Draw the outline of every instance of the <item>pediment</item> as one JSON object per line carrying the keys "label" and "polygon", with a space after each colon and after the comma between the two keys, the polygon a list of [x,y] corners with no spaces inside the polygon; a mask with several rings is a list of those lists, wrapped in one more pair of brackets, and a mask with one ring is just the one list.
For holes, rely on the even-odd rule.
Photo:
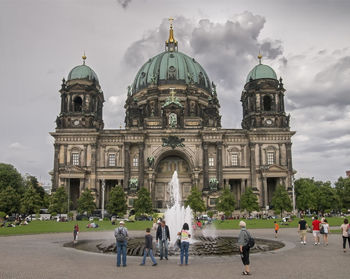
{"label": "pediment", "polygon": [[270,165],[266,170],[266,171],[271,172],[288,172],[288,169],[285,167],[277,165]]}

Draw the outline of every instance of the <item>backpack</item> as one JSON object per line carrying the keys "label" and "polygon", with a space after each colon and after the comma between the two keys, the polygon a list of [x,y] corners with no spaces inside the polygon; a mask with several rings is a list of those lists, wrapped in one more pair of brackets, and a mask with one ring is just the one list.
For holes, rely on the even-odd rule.
{"label": "backpack", "polygon": [[322,224],[320,227],[320,234],[325,234],[324,226]]}
{"label": "backpack", "polygon": [[246,231],[246,232],[248,236],[248,242],[246,246],[248,246],[250,248],[254,247],[255,243],[255,241],[253,237]]}
{"label": "backpack", "polygon": [[118,228],[117,232],[116,237],[117,242],[122,242],[126,241],[126,236],[125,229],[123,228]]}

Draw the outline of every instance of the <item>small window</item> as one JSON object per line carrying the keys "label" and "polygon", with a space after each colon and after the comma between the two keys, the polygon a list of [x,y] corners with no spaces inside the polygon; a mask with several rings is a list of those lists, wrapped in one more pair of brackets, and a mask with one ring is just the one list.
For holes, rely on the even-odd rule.
{"label": "small window", "polygon": [[81,112],[82,110],[82,98],[78,96],[76,98],[75,96],[73,103],[74,101],[74,111],[77,112]]}
{"label": "small window", "polygon": [[275,163],[275,156],[274,152],[267,152],[267,164],[270,165]]}
{"label": "small window", "polygon": [[210,198],[210,203],[209,201],[210,206],[215,206],[217,201],[217,199],[215,198]]}
{"label": "small window", "polygon": [[264,96],[263,99],[263,103],[264,111],[271,111],[272,109],[272,98],[269,96]]}
{"label": "small window", "polygon": [[75,165],[80,165],[79,154],[80,153],[72,153],[72,164]]}
{"label": "small window", "polygon": [[212,167],[214,166],[214,158],[213,157],[209,157],[209,166]]}
{"label": "small window", "polygon": [[129,207],[133,207],[134,205],[134,199],[129,199],[128,201]]}
{"label": "small window", "polygon": [[115,166],[116,164],[115,157],[116,159],[115,154],[109,154],[108,157],[109,166]]}
{"label": "small window", "polygon": [[233,155],[232,153],[232,159],[231,157],[232,161],[232,166],[238,166],[238,154],[234,153]]}
{"label": "small window", "polygon": [[134,167],[138,167],[138,159],[139,158],[135,157],[133,159],[133,165]]}

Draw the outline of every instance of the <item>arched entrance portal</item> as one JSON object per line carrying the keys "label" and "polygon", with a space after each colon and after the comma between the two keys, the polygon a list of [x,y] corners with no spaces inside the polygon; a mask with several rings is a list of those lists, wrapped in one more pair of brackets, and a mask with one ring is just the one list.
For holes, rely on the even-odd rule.
{"label": "arched entrance portal", "polygon": [[182,195],[182,200],[185,200],[190,193],[192,185],[191,169],[187,161],[177,154],[171,154],[161,159],[157,165],[156,170],[155,185],[154,189],[155,205],[158,208],[166,208],[170,201],[170,196],[168,186],[174,172],[176,170],[178,174],[180,186],[180,190]]}

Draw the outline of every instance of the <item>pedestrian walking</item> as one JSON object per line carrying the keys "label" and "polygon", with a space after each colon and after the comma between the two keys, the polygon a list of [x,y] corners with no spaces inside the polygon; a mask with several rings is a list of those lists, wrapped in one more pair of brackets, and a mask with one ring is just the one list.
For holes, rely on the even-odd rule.
{"label": "pedestrian walking", "polygon": [[127,266],[126,261],[127,263],[126,255],[127,257],[126,252],[128,235],[128,231],[125,225],[124,221],[120,221],[119,226],[119,227],[115,229],[114,236],[115,234],[117,249],[117,264],[116,262],[117,267],[120,267],[121,263],[121,255],[122,257],[122,263],[123,267],[126,267]]}
{"label": "pedestrian walking", "polygon": [[168,244],[170,241],[170,234],[168,226],[166,224],[165,220],[163,220],[162,219],[161,224],[158,228],[156,234],[156,241],[159,245],[160,253],[160,260],[164,260],[163,259],[164,256],[167,261],[168,259]]}
{"label": "pedestrian walking", "polygon": [[328,235],[330,231],[329,225],[326,219],[324,218],[322,218],[320,228],[320,232],[323,236],[323,238],[324,246],[328,246]]}
{"label": "pedestrian walking", "polygon": [[181,244],[180,261],[180,265],[183,265],[183,259],[185,255],[185,265],[188,265],[188,253],[191,235],[189,231],[189,225],[186,223],[184,223],[182,229],[180,233],[179,231],[181,238]]}
{"label": "pedestrian walking", "polygon": [[79,228],[78,224],[75,224],[73,231],[73,236],[74,244],[77,243],[78,240]]}
{"label": "pedestrian walking", "polygon": [[157,264],[157,263],[153,255],[153,238],[151,234],[150,233],[150,228],[148,228],[146,229],[145,242],[145,247],[144,251],[143,260],[141,264],[139,265],[145,265],[145,263],[147,255],[149,255],[153,263],[152,266],[156,266]]}
{"label": "pedestrian walking", "polygon": [[319,245],[320,243],[320,226],[321,222],[318,220],[318,216],[315,216],[313,221],[312,224],[314,240],[314,245]]}
{"label": "pedestrian walking", "polygon": [[275,238],[277,238],[278,237],[279,225],[275,220],[274,222],[274,226],[275,234]]}
{"label": "pedestrian walking", "polygon": [[306,239],[307,229],[308,225],[306,221],[305,221],[303,216],[301,216],[301,218],[298,224],[298,230],[300,238],[301,244],[306,245]]}
{"label": "pedestrian walking", "polygon": [[349,247],[350,249],[350,227],[349,222],[347,218],[345,218],[343,222],[343,223],[340,228],[342,232],[343,244],[343,248],[344,254],[346,251],[346,241],[348,241]]}
{"label": "pedestrian walking", "polygon": [[242,275],[250,275],[250,266],[249,253],[250,251],[249,240],[251,237],[250,233],[248,232],[246,228],[246,224],[244,221],[240,221],[239,225],[241,229],[240,233],[239,234],[237,244],[238,242],[239,248],[239,249],[242,261],[243,264],[245,269],[242,273]]}

